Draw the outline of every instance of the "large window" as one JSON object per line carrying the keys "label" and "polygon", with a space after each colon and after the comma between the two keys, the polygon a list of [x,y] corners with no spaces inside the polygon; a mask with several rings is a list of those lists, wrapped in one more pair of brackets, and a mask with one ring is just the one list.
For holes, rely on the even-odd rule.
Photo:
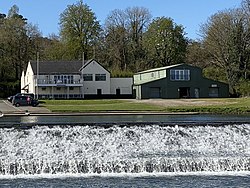
{"label": "large window", "polygon": [[95,74],[95,81],[106,81],[106,74]]}
{"label": "large window", "polygon": [[83,74],[83,77],[84,81],[93,81],[93,75],[91,74]]}
{"label": "large window", "polygon": [[54,83],[59,84],[73,84],[73,75],[55,75],[54,78]]}
{"label": "large window", "polygon": [[190,79],[190,70],[177,70],[174,69],[170,70],[170,80],[185,81],[191,80]]}

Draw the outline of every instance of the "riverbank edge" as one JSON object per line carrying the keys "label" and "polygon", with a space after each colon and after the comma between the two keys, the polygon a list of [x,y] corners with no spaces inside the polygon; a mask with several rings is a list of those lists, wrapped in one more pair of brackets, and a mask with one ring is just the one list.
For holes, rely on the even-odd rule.
{"label": "riverbank edge", "polygon": [[82,112],[84,113],[73,112],[67,113],[69,112],[58,112],[40,113],[35,113],[27,111],[24,111],[20,112],[10,112],[2,113],[4,114],[2,116],[6,117],[15,116],[100,116],[125,115],[165,115],[198,115],[201,113],[197,112],[175,112],[177,113],[171,112],[147,112],[143,111],[139,112],[138,111],[134,112],[129,111],[125,112]]}
{"label": "riverbank edge", "polygon": [[[159,106],[164,109],[143,109],[144,107],[143,105],[140,110],[118,109],[101,109],[103,110],[93,108],[93,109],[82,111],[78,109],[74,109],[70,107],[70,109],[63,110],[53,109],[48,108],[45,104],[38,107],[32,108],[27,107],[23,109],[14,107],[7,102],[4,102],[8,105],[14,109],[12,110],[4,110],[2,116],[28,116],[26,115],[35,116],[92,116],[96,115],[100,116],[111,115],[190,115],[206,114],[227,115],[250,115],[250,110],[249,106],[250,98],[241,98],[239,99],[202,99],[197,100],[193,99],[179,100],[145,100],[141,101],[129,100],[121,100],[122,102],[126,101],[129,105],[132,104],[138,105],[138,103],[147,104],[154,106]],[[55,101],[59,104],[52,104],[59,106],[66,106],[66,108],[68,104],[63,104],[59,101]],[[94,107],[99,105],[94,99],[93,103],[87,104]],[[69,101],[70,106],[74,105],[73,101]],[[112,104],[108,99],[107,104]],[[218,106],[217,102],[224,105]],[[93,101],[87,101],[88,103]],[[0,112],[0,118],[1,116],[1,110]],[[103,102],[101,100],[101,105]]]}

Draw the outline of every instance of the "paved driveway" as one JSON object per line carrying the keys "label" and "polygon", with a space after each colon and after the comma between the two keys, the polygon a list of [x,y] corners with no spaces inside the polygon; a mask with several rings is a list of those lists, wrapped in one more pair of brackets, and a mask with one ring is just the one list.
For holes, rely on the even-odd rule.
{"label": "paved driveway", "polygon": [[24,114],[27,110],[31,113],[46,113],[50,112],[49,110],[43,107],[40,107],[39,105],[36,107],[28,106],[24,106],[16,107],[11,104],[11,103],[6,100],[0,100],[0,111],[3,113],[20,113],[24,112]]}

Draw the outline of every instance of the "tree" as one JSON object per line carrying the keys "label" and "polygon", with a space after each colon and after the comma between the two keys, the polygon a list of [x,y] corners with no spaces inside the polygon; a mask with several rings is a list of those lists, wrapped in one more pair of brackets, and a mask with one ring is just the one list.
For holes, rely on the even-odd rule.
{"label": "tree", "polygon": [[118,71],[123,71],[127,69],[127,64],[129,60],[129,53],[128,49],[129,41],[129,35],[128,31],[126,27],[126,16],[124,12],[124,11],[116,9],[111,12],[107,18],[105,22],[105,48],[107,53],[109,57],[108,58],[111,63],[110,62],[112,68]]}
{"label": "tree", "polygon": [[212,60],[212,64],[218,66],[224,70],[226,74],[227,80],[229,84],[230,90],[233,95],[237,94],[236,93],[235,87],[238,81],[241,76],[241,68],[245,63],[249,61],[249,44],[250,40],[249,29],[249,23],[247,23],[245,17],[240,9],[235,9],[231,10],[222,11],[212,16],[208,19],[207,23],[203,25],[202,30],[204,45]]}
{"label": "tree", "polygon": [[68,47],[68,51],[70,52],[72,59],[78,59],[82,57],[82,53],[84,52],[86,58],[89,58],[93,52],[93,47],[95,44],[101,30],[100,25],[91,9],[81,0],[76,3],[77,4],[69,5],[67,8],[60,16],[60,35],[63,42],[65,42]]}
{"label": "tree", "polygon": [[245,60],[242,62],[241,63],[241,69],[243,70],[244,78],[244,79],[249,81],[250,83],[250,38],[249,40],[250,34],[250,0],[243,0],[242,3],[242,8],[241,6],[243,17],[244,15],[244,23],[243,27],[245,28],[244,41],[244,45],[246,50],[245,51],[245,58],[241,60]]}
{"label": "tree", "polygon": [[201,68],[205,68],[209,66],[210,66],[209,55],[206,50],[202,42],[200,41],[189,41],[187,47],[186,57],[185,62],[192,65],[197,66]]}
{"label": "tree", "polygon": [[117,10],[112,11],[106,20],[105,26],[105,30],[106,36],[105,41],[107,45],[107,51],[109,52],[111,61],[113,62],[120,71],[131,70],[137,71],[141,63],[145,60],[145,55],[142,40],[144,34],[151,19],[151,15],[147,9],[142,7],[134,7],[132,8],[128,8],[124,10],[120,10],[116,9]]}
{"label": "tree", "polygon": [[150,64],[149,63],[149,68],[161,66],[165,66],[173,64],[181,63],[185,62],[184,61],[187,45],[187,40],[184,36],[184,28],[180,25],[175,24],[171,18],[161,17],[154,19],[152,23],[150,25],[145,37],[145,45],[148,50],[149,58],[148,60]]}
{"label": "tree", "polygon": [[0,23],[0,69],[1,67],[0,76],[1,84],[7,91],[11,91],[13,89],[20,92],[19,84],[21,76],[21,72],[26,65],[29,60],[33,58],[33,56],[36,52],[37,48],[35,48],[35,38],[42,35],[40,33],[35,26],[27,23],[27,19],[20,15],[18,7],[15,4],[9,11],[7,16],[1,14]]}
{"label": "tree", "polygon": [[132,53],[130,57],[131,65],[131,69],[134,70],[138,71],[145,67],[144,64],[146,63],[145,59],[146,55],[146,51],[143,45],[143,40],[144,34],[147,30],[150,23],[152,17],[148,9],[147,9],[143,7],[135,7],[131,8],[126,8],[125,12],[127,19],[127,28],[129,32],[130,40],[130,49],[131,53]]}

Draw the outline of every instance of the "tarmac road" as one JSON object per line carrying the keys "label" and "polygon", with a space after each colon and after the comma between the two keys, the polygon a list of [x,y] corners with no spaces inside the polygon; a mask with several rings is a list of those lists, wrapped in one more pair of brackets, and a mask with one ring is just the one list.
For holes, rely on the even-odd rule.
{"label": "tarmac road", "polygon": [[0,100],[0,112],[5,113],[3,114],[10,113],[14,113],[12,114],[19,113],[24,113],[28,111],[30,113],[48,113],[51,112],[47,109],[38,105],[37,107],[27,106],[22,106],[16,107],[11,104],[11,103],[6,100]]}

